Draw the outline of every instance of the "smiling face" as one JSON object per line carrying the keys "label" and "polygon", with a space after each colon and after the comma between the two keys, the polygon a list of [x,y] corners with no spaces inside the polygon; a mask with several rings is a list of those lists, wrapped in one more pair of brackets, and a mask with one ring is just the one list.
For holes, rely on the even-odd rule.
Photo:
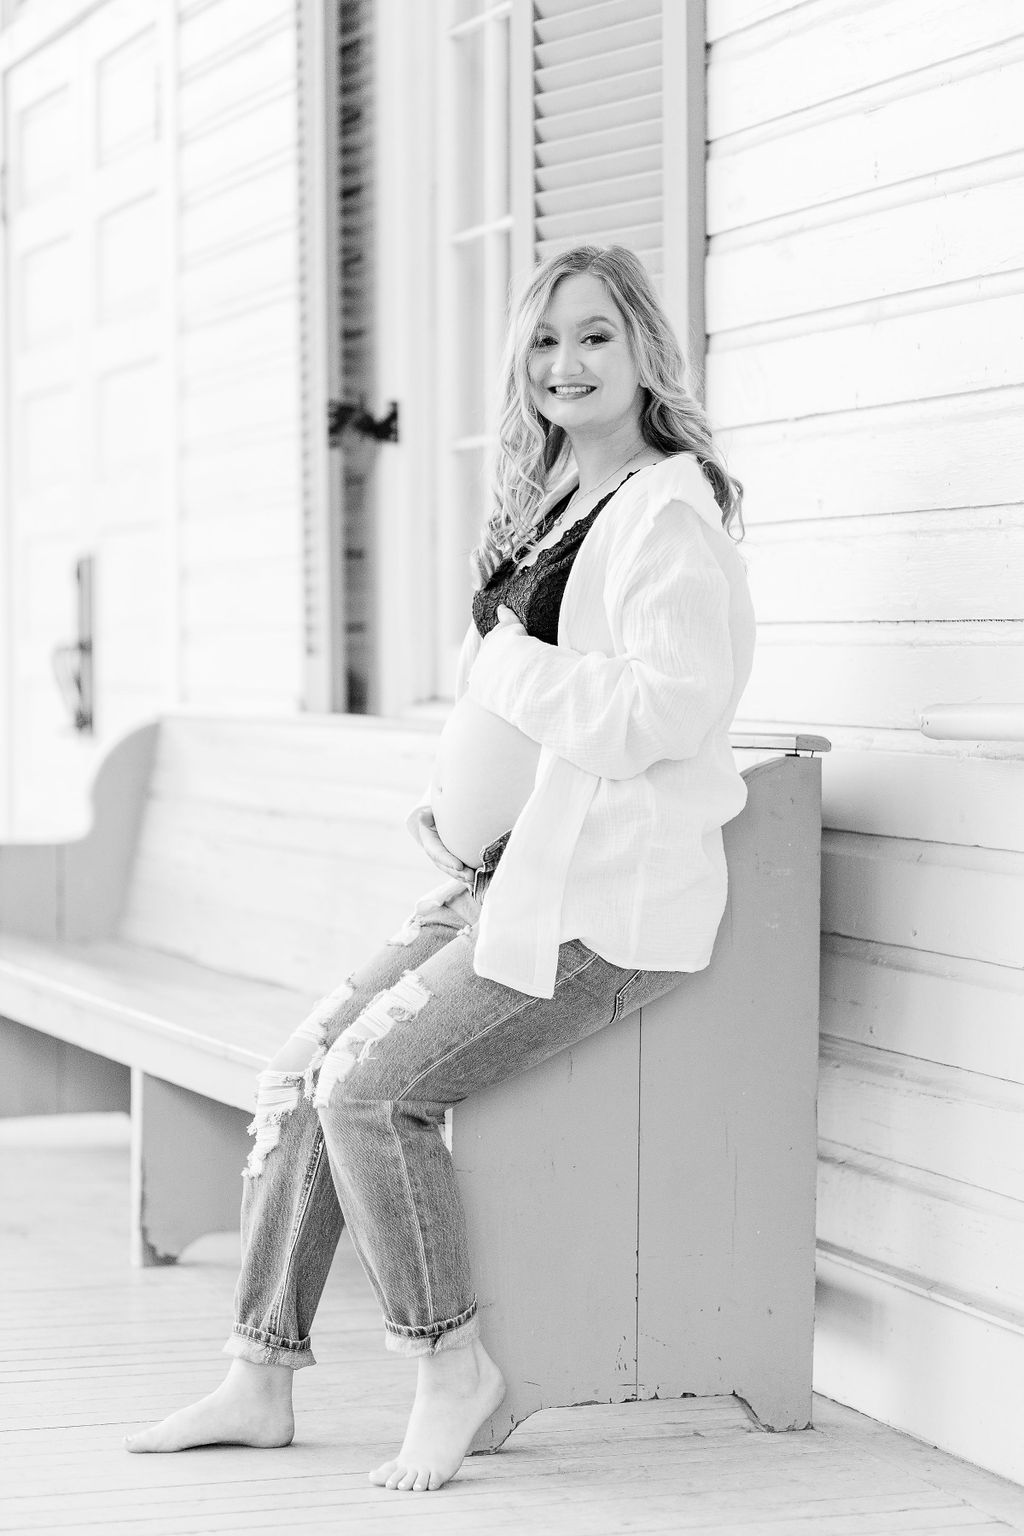
{"label": "smiling face", "polygon": [[538,412],[553,424],[562,427],[571,439],[578,434],[606,436],[638,425],[641,403],[639,375],[630,350],[623,317],[604,282],[590,273],[581,273],[563,277],[556,286],[549,305],[537,329],[528,365],[531,396]]}

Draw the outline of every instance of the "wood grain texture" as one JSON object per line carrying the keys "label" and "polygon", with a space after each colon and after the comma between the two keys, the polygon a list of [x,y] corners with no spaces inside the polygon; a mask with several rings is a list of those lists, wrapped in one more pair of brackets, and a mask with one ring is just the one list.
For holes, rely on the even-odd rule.
{"label": "wood grain texture", "polygon": [[73,1116],[0,1126],[0,1179],[11,1228],[3,1252],[5,1290],[21,1328],[5,1330],[0,1366],[5,1391],[0,1442],[18,1474],[3,1495],[4,1522],[21,1531],[121,1531],[127,1536],[196,1531],[293,1529],[324,1536],[349,1528],[519,1536],[618,1536],[618,1532],[703,1531],[719,1536],[797,1536],[808,1529],[882,1536],[904,1529],[935,1531],[960,1526],[1001,1531],[1024,1529],[1024,1490],[821,1398],[814,1399],[815,1428],[794,1435],[762,1435],[732,1396],[547,1410],[520,1427],[500,1456],[468,1458],[451,1489],[427,1500],[400,1499],[368,1485],[365,1472],[400,1441],[413,1383],[409,1365],[384,1351],[371,1293],[344,1239],[317,1318],[315,1344],[320,1364],[296,1381],[298,1434],[288,1450],[210,1449],[157,1459],[126,1456],[120,1436],[211,1389],[225,1372],[220,1347],[229,1326],[237,1256],[237,1236],[212,1237],[193,1247],[180,1266],[128,1272],[123,1265],[128,1148],[122,1117]]}
{"label": "wood grain texture", "polygon": [[1001,1369],[996,1334],[1021,1324],[1011,1254],[1023,1207],[1019,1151],[1011,1143],[1022,1095],[1020,885],[1023,839],[1020,753],[1013,742],[931,743],[920,735],[921,712],[935,704],[1024,698],[1020,567],[1021,250],[1019,213],[1024,157],[1019,111],[1024,43],[1018,7],[904,0],[856,6],[819,0],[791,7],[757,0],[709,0],[708,407],[745,494],[748,568],[759,621],[759,651],[740,713],[752,727],[823,731],[836,749],[823,764],[822,1121],[822,1288],[819,1295],[815,1378],[874,1412],[1021,1477],[1024,1465],[1003,1430],[1018,1410]]}
{"label": "wood grain texture", "polygon": [[[810,1412],[814,1220],[814,1110],[817,1073],[818,845],[820,821],[820,761],[788,756],[747,770],[748,806],[725,830],[731,894],[710,965],[647,1008],[524,1076],[455,1107],[451,1147],[459,1170],[483,1316],[507,1369],[510,1393],[480,1441],[499,1444],[515,1422],[542,1405],[736,1391],[772,1429],[804,1427]],[[494,1199],[509,1165],[509,1144],[516,1145],[516,1192],[509,1201]],[[549,1278],[556,1263],[561,1280],[553,1293]]]}

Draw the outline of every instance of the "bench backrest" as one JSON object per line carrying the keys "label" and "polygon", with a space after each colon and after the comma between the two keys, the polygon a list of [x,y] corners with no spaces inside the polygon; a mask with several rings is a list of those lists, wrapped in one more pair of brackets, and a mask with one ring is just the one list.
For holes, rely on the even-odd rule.
{"label": "bench backrest", "polygon": [[403,821],[429,778],[437,731],[357,717],[303,716],[278,720],[231,720],[176,716],[161,721],[118,928],[121,939],[181,955],[219,969],[315,992],[339,981],[399,928],[416,898],[443,878],[410,837]]}
{"label": "bench backrest", "polygon": [[[190,959],[225,972],[269,981],[314,994],[331,989],[400,928],[417,898],[445,879],[409,836],[404,820],[429,780],[437,739],[436,725],[412,726],[375,717],[315,715],[250,720],[173,715],[119,743],[105,763],[95,786],[96,823],[87,840],[67,848],[60,884],[67,897],[66,938],[116,936],[128,942]],[[750,782],[758,764],[778,758],[779,745],[756,750],[756,738],[745,738],[735,757]]]}

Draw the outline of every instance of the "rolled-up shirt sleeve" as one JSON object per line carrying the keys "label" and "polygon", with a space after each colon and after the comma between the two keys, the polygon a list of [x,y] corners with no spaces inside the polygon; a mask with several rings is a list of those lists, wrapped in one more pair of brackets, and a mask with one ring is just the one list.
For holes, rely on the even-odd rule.
{"label": "rolled-up shirt sleeve", "polygon": [[728,706],[733,684],[729,583],[700,531],[698,514],[684,502],[672,501],[663,506],[632,557],[620,591],[604,595],[619,654],[585,653],[535,640],[517,623],[498,624],[484,639],[468,678],[470,697],[564,759],[599,777],[622,780],[642,773],[656,761],[692,758]]}

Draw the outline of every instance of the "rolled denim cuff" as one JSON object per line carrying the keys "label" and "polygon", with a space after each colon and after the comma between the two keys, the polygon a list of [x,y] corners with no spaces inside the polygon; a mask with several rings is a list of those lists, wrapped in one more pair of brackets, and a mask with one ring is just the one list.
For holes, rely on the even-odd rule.
{"label": "rolled denim cuff", "polygon": [[317,1364],[308,1340],[293,1341],[238,1325],[223,1346],[223,1352],[259,1365],[278,1365],[297,1370]]}
{"label": "rolled denim cuff", "polygon": [[466,1347],[479,1335],[476,1298],[470,1307],[456,1317],[441,1323],[420,1327],[400,1327],[385,1320],[385,1345],[389,1351],[407,1357],[418,1357]]}

